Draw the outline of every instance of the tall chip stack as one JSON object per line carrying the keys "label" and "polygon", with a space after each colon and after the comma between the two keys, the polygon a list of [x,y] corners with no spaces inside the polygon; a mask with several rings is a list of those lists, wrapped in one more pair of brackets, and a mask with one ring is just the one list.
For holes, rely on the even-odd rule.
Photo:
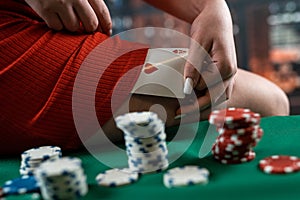
{"label": "tall chip stack", "polygon": [[215,159],[219,161],[224,164],[237,164],[251,161],[257,156],[253,149],[261,139],[263,135],[263,131],[260,126],[260,122],[261,116],[257,113],[255,113],[248,109],[240,108],[226,108],[228,109],[218,110],[212,111],[212,112],[209,118],[210,123],[216,126],[219,135],[212,149],[212,153]]}
{"label": "tall chip stack", "polygon": [[166,143],[166,138],[165,127],[163,121],[158,117],[156,113],[150,112],[132,112],[117,117],[116,120],[117,127],[121,129],[124,133],[125,142],[129,168],[130,170],[141,173],[148,173],[160,171],[168,168],[169,164],[167,156],[168,156],[168,151]]}

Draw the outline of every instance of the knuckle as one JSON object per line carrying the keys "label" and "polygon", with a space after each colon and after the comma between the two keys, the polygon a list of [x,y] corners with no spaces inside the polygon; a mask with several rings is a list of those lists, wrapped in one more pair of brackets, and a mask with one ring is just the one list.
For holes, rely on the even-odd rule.
{"label": "knuckle", "polygon": [[85,25],[86,27],[86,31],[91,32],[95,31],[97,29],[98,25],[99,24],[97,20],[89,20],[87,24]]}
{"label": "knuckle", "polygon": [[111,28],[112,30],[112,22],[110,21],[106,23],[105,26],[106,28],[110,30]]}
{"label": "knuckle", "polygon": [[223,61],[221,64],[221,70],[220,72],[222,77],[225,79],[229,78],[233,76],[237,73],[237,66],[235,64],[234,65],[232,61]]}
{"label": "knuckle", "polygon": [[78,6],[83,5],[86,0],[75,0],[73,3],[73,5]]}

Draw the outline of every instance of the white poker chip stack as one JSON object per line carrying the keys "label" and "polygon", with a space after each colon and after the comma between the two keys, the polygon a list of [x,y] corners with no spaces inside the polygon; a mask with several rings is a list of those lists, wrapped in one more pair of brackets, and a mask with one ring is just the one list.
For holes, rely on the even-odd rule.
{"label": "white poker chip stack", "polygon": [[158,118],[157,114],[150,112],[132,112],[117,117],[116,120],[117,127],[121,129],[124,133],[125,142],[128,161],[129,169],[136,172],[143,173],[157,172],[168,168],[169,164],[168,159],[168,151],[166,143],[166,136],[164,124],[162,120]]}
{"label": "white poker chip stack", "polygon": [[62,152],[60,147],[54,146],[43,146],[35,148],[34,148],[24,151],[21,155],[21,161],[20,170],[19,170],[21,175],[33,175],[35,169],[43,162],[47,160],[54,160],[59,158],[62,156]]}
{"label": "white poker chip stack", "polygon": [[41,192],[43,199],[49,199],[53,200],[58,199],[77,199],[87,194],[88,190],[87,182],[87,178],[82,167],[81,159],[68,157],[64,157],[56,160],[50,160],[43,163],[36,169],[34,174],[38,183],[39,183]]}

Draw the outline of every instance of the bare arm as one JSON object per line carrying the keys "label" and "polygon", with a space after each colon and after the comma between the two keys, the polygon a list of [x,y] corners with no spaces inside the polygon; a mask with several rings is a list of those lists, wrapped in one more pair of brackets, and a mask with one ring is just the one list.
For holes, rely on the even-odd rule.
{"label": "bare arm", "polygon": [[192,23],[194,20],[202,10],[204,5],[203,4],[204,1],[207,1],[205,0],[187,0],[183,2],[182,0],[164,0],[163,3],[159,0],[143,0],[146,2],[157,8],[167,12],[174,16],[187,22]]}
{"label": "bare arm", "polygon": [[[173,15],[190,23],[191,23],[190,37],[193,41],[190,46],[190,54],[188,60],[194,64],[187,62],[185,66],[184,74],[185,78],[191,78],[193,83],[193,88],[199,90],[204,90],[207,86],[219,83],[219,88],[224,91],[220,93],[220,96],[210,97],[207,95],[201,98],[201,96],[194,104],[183,107],[176,114],[192,112],[198,107],[204,107],[212,101],[216,102],[222,96],[226,95],[226,99],[231,98],[233,83],[232,79],[237,70],[237,65],[235,47],[233,36],[231,14],[225,0],[188,0],[184,1],[178,0],[166,0],[162,1],[158,0],[144,0],[148,3]],[[210,66],[205,69],[203,63],[205,55],[202,48],[211,56],[212,65],[218,67],[217,73],[211,73]]]}

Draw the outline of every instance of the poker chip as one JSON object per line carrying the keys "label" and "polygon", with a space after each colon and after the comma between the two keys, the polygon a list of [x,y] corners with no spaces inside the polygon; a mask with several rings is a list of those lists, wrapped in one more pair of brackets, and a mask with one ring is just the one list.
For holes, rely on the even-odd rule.
{"label": "poker chip", "polygon": [[124,132],[124,136],[127,156],[128,156],[128,166],[130,170],[136,172],[144,174],[147,173],[158,172],[167,169],[169,165],[168,158],[168,151],[166,141],[166,137],[165,128],[164,124],[162,120],[158,118],[157,114],[152,112],[135,112],[129,113],[116,117],[116,121],[117,126]]}
{"label": "poker chip", "polygon": [[209,171],[205,168],[201,168],[198,166],[186,166],[182,167],[177,167],[169,170],[165,173],[163,177],[163,181],[164,185],[168,188],[186,186],[200,184],[204,184],[208,183]]}
{"label": "poker chip", "polygon": [[52,160],[60,158],[62,155],[61,148],[56,146],[42,146],[40,147],[34,148],[24,151],[21,155],[21,161],[20,170],[19,170],[21,175],[33,175],[35,169],[43,162],[48,160]]}
{"label": "poker chip", "polygon": [[78,158],[67,157],[63,157],[55,160],[48,160],[42,163],[34,172],[37,182],[39,183],[41,192],[43,199],[75,199],[86,195],[88,191],[87,182],[87,178],[83,170],[81,160]]}
{"label": "poker chip", "polygon": [[250,126],[243,128],[230,129],[228,128],[217,128],[218,133],[224,135],[229,135],[227,136],[235,135],[239,136],[248,135],[250,133],[255,133],[259,131],[260,130],[260,126],[258,125],[253,125],[255,126]]}
{"label": "poker chip", "polygon": [[221,163],[226,164],[238,164],[252,161],[256,157],[256,153],[253,151],[251,151],[247,153],[242,156],[238,155],[240,156],[233,156],[228,158],[224,157],[220,157],[217,159],[219,159]]}
{"label": "poker chip", "polygon": [[2,193],[5,195],[24,194],[26,193],[39,192],[39,186],[34,176],[22,176],[22,177],[6,181],[2,187]]}
{"label": "poker chip", "polygon": [[210,123],[215,125],[218,127],[223,127],[223,126],[227,128],[234,129],[241,127],[247,127],[250,125],[254,125],[259,124],[260,120],[260,114],[252,112],[250,109],[239,108],[235,108],[231,107],[226,109],[212,111],[209,117],[209,121]]}
{"label": "poker chip", "polygon": [[101,173],[100,173],[96,176],[96,180],[99,185],[109,187],[114,187],[126,185],[133,183],[137,181],[139,177],[139,174],[136,172],[134,172],[127,168],[122,169],[118,169],[117,168],[113,169],[107,170],[105,172]]}
{"label": "poker chip", "polygon": [[117,127],[121,129],[126,134],[131,136],[132,137],[143,138],[147,138],[152,137],[156,135],[160,132],[164,132],[164,124],[158,117],[156,113],[150,112],[130,112],[119,116],[115,119]]}
{"label": "poker chip", "polygon": [[283,174],[292,173],[300,170],[300,158],[296,157],[297,156],[278,155],[272,155],[274,156],[267,157],[259,161],[259,168],[264,172],[268,174]]}
{"label": "poker chip", "polygon": [[260,120],[260,115],[251,111],[252,110],[241,108],[229,108],[227,109],[212,111],[209,118],[209,122],[215,126],[219,134],[212,148],[212,153],[215,159],[224,164],[238,164],[252,161],[256,157],[256,153],[252,149],[261,141],[263,135],[263,131],[259,124]]}

